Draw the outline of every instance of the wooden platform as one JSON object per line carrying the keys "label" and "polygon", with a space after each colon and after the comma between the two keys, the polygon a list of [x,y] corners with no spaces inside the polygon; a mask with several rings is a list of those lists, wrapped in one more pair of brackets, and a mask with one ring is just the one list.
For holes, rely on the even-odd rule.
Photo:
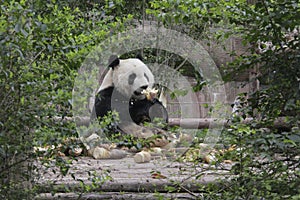
{"label": "wooden platform", "polygon": [[[228,177],[227,171],[232,166],[228,164],[221,164],[219,169],[216,169],[212,166],[205,164],[192,165],[191,163],[180,163],[170,160],[158,157],[147,163],[138,164],[134,162],[131,155],[126,158],[118,160],[96,160],[86,157],[80,157],[77,161],[73,161],[70,169],[68,175],[62,177],[59,172],[53,173],[52,168],[47,169],[41,166],[42,177],[38,182],[41,187],[40,194],[35,198],[39,200],[61,199],[87,199],[159,199],[159,197],[175,199],[182,198],[194,199],[201,196],[201,192],[207,183],[216,183],[218,179],[223,179]],[[83,193],[84,187],[90,191],[87,193]],[[56,191],[55,196],[51,195],[51,191]]]}

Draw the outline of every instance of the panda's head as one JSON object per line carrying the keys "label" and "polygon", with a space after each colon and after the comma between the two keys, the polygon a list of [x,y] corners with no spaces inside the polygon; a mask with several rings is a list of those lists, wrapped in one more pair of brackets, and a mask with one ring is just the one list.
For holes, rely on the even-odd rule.
{"label": "panda's head", "polygon": [[110,68],[103,81],[100,89],[104,89],[108,87],[114,87],[119,92],[125,96],[129,98],[134,98],[140,100],[145,98],[146,95],[142,94],[143,89],[152,88],[154,84],[154,77],[152,73],[148,67],[142,62],[140,58],[119,59],[117,56],[111,56],[109,63]]}

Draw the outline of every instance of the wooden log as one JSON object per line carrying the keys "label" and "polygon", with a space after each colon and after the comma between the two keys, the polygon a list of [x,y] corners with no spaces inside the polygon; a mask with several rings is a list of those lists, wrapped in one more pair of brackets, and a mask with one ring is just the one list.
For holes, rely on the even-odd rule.
{"label": "wooden log", "polygon": [[[203,129],[207,128],[224,127],[222,126],[227,127],[231,124],[230,120],[214,118],[187,118],[183,119],[177,118],[172,118],[170,119],[169,120],[169,126],[179,126],[186,129]],[[70,121],[75,121],[77,126],[88,126],[90,122],[90,118],[88,117],[84,117],[73,119],[75,118],[69,117],[62,118],[58,117],[54,117],[53,119],[59,121],[67,122]],[[292,127],[291,126],[288,122],[287,117],[280,117],[276,119],[275,119],[274,123],[265,128],[285,129],[289,129]],[[255,119],[251,118],[247,118],[243,120],[240,122],[246,124],[251,124]],[[257,127],[257,128],[261,128],[261,125]]]}
{"label": "wooden log", "polygon": [[[180,126],[180,127],[189,129],[190,128],[196,128],[200,129],[209,128],[220,127],[224,126],[225,127],[229,127],[231,123],[231,121],[229,120],[213,118],[190,118],[184,119],[174,118],[169,120],[169,125],[172,126]],[[272,123],[263,128],[290,129],[291,127],[286,117],[280,117],[276,119],[275,119],[274,123]],[[243,120],[240,122],[244,124],[249,124],[253,123],[255,119],[251,118],[247,118]],[[264,127],[260,124],[255,127],[259,128],[262,128]]]}
{"label": "wooden log", "polygon": [[172,118],[174,119],[169,119],[169,125],[172,126],[179,126],[183,128],[192,129],[199,129],[210,128],[210,126],[214,126],[219,125],[219,126],[227,124],[226,120],[222,120],[213,118],[186,118],[188,119]]}
{"label": "wooden log", "polygon": [[35,197],[36,200],[54,200],[61,199],[65,200],[82,199],[89,199],[93,200],[100,199],[133,199],[137,200],[152,199],[157,199],[159,194],[159,197],[163,197],[165,199],[194,199],[197,197],[201,197],[201,193],[160,193],[156,192],[150,193],[141,192],[139,193],[117,192],[110,192],[94,193],[90,192],[92,193],[77,194],[79,193],[59,193],[54,195],[50,193],[41,194]]}

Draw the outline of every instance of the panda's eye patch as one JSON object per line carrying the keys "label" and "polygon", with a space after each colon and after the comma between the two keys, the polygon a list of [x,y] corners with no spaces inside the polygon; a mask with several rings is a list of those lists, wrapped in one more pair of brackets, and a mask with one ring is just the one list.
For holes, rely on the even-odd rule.
{"label": "panda's eye patch", "polygon": [[147,80],[149,83],[149,78],[145,72],[144,75],[144,76]]}
{"label": "panda's eye patch", "polygon": [[129,85],[132,85],[133,84],[135,79],[137,75],[135,73],[131,73],[133,74],[129,75],[128,82]]}

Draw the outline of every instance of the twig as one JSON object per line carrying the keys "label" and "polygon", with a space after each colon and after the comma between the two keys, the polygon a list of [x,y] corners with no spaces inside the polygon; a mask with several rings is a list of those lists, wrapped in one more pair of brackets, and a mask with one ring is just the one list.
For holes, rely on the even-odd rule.
{"label": "twig", "polygon": [[33,64],[32,63],[38,58],[36,57],[40,57],[39,56],[46,48],[45,46],[41,51],[37,53],[29,64],[29,66]]}

